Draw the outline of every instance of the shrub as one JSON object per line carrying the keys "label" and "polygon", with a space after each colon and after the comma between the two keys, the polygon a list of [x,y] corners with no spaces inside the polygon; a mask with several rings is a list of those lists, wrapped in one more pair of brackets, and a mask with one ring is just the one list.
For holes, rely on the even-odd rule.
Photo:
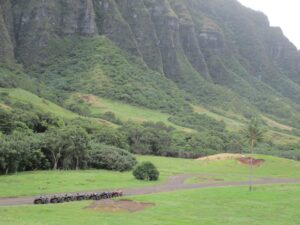
{"label": "shrub", "polygon": [[139,180],[143,180],[152,181],[158,180],[159,176],[159,172],[155,166],[150,162],[144,162],[137,166],[133,172],[134,177]]}
{"label": "shrub", "polygon": [[103,119],[119,125],[122,125],[122,121],[116,117],[116,115],[112,112],[106,112],[100,117]]}
{"label": "shrub", "polygon": [[124,171],[131,170],[137,163],[137,162],[134,156],[125,150],[118,148],[110,146],[98,144],[96,143],[92,143],[91,146],[92,150],[89,153],[89,158],[88,163],[89,167],[97,169],[103,169],[120,171]]}

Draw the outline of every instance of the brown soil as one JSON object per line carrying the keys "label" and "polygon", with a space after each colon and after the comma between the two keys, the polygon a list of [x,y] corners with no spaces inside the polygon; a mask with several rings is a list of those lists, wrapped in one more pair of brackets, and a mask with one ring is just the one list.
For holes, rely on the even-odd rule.
{"label": "brown soil", "polygon": [[86,103],[91,106],[94,106],[100,108],[105,108],[105,105],[99,100],[101,99],[97,99],[97,97],[93,95],[82,95],[84,96],[80,96],[79,99],[81,99]]}
{"label": "brown soil", "polygon": [[250,157],[243,157],[236,159],[241,163],[247,165],[251,165],[251,164],[255,166],[259,166],[263,164],[266,161],[263,159],[257,159]]}
{"label": "brown soil", "polygon": [[81,100],[82,98],[86,103],[91,104],[93,104],[96,100],[94,96],[90,95],[83,95],[85,96],[81,96]]}
{"label": "brown soil", "polygon": [[89,206],[87,208],[94,211],[109,212],[134,212],[141,211],[147,208],[154,206],[154,204],[150,203],[145,203],[137,202],[129,200],[107,200],[103,201],[97,201],[93,203]]}

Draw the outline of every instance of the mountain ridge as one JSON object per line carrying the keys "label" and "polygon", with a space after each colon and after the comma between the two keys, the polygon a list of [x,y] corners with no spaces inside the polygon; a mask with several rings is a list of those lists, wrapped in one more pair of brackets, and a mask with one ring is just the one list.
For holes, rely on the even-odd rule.
{"label": "mountain ridge", "polygon": [[[0,60],[4,68],[9,63],[17,63],[22,65],[25,73],[42,86],[40,92],[44,92],[43,85],[49,86],[55,92],[70,93],[76,90],[88,90],[93,94],[144,106],[174,112],[179,108],[186,112],[190,110],[185,102],[195,102],[216,110],[232,110],[247,116],[260,112],[270,115],[280,121],[300,127],[300,55],[298,50],[283,34],[280,28],[271,27],[266,16],[243,6],[235,0],[213,0],[208,2],[203,0],[110,0],[42,1],[0,0]],[[108,54],[109,49],[114,49],[112,54]],[[74,82],[77,78],[82,80],[78,83]],[[67,45],[71,44],[68,49],[62,45]],[[3,86],[7,85],[7,78],[5,80]],[[97,48],[91,44],[102,46]],[[48,98],[54,98],[52,93]],[[166,107],[167,102],[173,102]],[[57,61],[61,62],[59,67]],[[92,74],[89,79],[88,74]]]}

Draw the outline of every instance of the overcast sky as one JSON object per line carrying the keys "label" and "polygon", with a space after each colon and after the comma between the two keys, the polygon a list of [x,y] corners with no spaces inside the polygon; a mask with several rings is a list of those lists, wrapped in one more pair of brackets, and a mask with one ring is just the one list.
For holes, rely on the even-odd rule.
{"label": "overcast sky", "polygon": [[296,45],[299,50],[300,48],[300,25],[299,27],[300,19],[300,1],[296,0],[239,0],[242,4],[253,9],[258,10],[263,12],[267,15],[272,26],[277,26],[281,27],[284,33],[289,39],[292,42]]}

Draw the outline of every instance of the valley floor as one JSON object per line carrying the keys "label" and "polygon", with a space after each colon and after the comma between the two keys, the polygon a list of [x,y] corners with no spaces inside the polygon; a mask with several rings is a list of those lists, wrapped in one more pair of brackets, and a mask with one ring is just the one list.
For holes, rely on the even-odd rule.
{"label": "valley floor", "polygon": [[[300,162],[268,156],[256,155],[255,158],[265,159],[265,163],[254,169],[255,179],[255,187],[253,192],[248,191],[247,183],[249,167],[241,164],[236,160],[201,161],[147,156],[138,156],[138,161],[151,161],[157,166],[161,173],[160,181],[152,183],[147,183],[135,181],[130,173],[122,173],[92,170],[93,171],[51,171],[24,173],[16,175],[0,177],[0,204],[5,205],[0,207],[0,225],[94,225],[117,225],[121,224],[140,225],[236,225],[244,224],[259,225],[300,225],[299,213],[300,207],[300,184],[292,184],[300,181]],[[11,198],[18,196],[28,196],[61,192],[92,191],[90,190],[117,188],[123,186],[125,195],[122,199],[106,202],[99,201],[95,203],[90,201],[66,203],[55,205],[27,205],[33,201],[31,197]]]}
{"label": "valley floor", "polygon": [[35,206],[22,206],[16,207],[0,208],[0,225],[58,225],[62,224],[67,225],[128,225],[224,225],[270,225],[298,225],[300,222],[299,214],[300,206],[300,185],[276,185],[274,186],[257,186],[254,191],[250,193],[246,187],[233,187],[190,190],[133,197],[126,197],[126,199],[133,200],[137,202],[148,203],[149,207],[140,211],[132,212],[125,209],[111,208],[91,207],[92,202],[79,202],[57,205]]}

